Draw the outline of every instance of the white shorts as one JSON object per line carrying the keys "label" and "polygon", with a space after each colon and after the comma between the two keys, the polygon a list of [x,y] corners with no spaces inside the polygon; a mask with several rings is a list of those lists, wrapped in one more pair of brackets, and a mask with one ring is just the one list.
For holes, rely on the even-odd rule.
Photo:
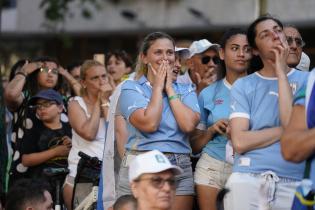
{"label": "white shorts", "polygon": [[194,178],[197,185],[203,185],[219,189],[222,189],[225,185],[228,178],[232,172],[232,165],[229,163],[222,161],[216,159],[208,155],[207,153],[203,153],[200,158],[196,165]]}
{"label": "white shorts", "polygon": [[294,195],[296,188],[300,183],[299,181],[291,179],[278,177],[275,173],[271,171],[266,172],[261,174],[247,173],[243,173],[233,172],[229,178],[227,182],[226,186],[230,191],[226,195],[224,199],[224,209],[227,210],[290,210],[293,201]]}

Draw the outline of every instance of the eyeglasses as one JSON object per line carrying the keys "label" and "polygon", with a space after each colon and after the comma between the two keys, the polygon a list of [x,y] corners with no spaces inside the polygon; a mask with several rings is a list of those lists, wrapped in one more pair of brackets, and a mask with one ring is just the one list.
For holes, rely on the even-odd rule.
{"label": "eyeglasses", "polygon": [[53,105],[58,103],[51,101],[48,102],[45,102],[37,104],[33,106],[30,107],[32,108],[39,109],[48,108]]}
{"label": "eyeglasses", "polygon": [[205,65],[209,63],[210,61],[211,59],[215,65],[216,63],[216,65],[220,63],[220,58],[217,56],[212,56],[214,57],[208,56],[203,56],[201,59],[201,63]]}
{"label": "eyeglasses", "polygon": [[177,185],[177,183],[176,179],[172,178],[166,179],[164,179],[160,177],[151,177],[149,178],[144,178],[135,180],[136,182],[145,180],[149,180],[150,184],[155,188],[157,189],[161,189],[167,181],[168,185],[172,188],[170,189],[176,189]]}
{"label": "eyeglasses", "polygon": [[295,41],[297,47],[304,47],[305,45],[305,43],[301,38],[297,37],[286,36],[287,41],[289,46],[293,44],[293,41]]}
{"label": "eyeglasses", "polygon": [[40,70],[40,72],[43,72],[50,73],[58,75],[58,71],[59,72],[57,68],[50,69],[47,67],[41,67]]}

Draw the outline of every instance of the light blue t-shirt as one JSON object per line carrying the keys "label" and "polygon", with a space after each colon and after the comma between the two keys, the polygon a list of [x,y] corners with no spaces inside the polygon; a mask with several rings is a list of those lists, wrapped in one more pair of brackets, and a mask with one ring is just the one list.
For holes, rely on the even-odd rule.
{"label": "light blue t-shirt", "polygon": [[[199,125],[198,124],[197,129],[201,130],[205,130],[212,125],[217,121],[221,119],[228,119],[230,111],[229,109],[230,103],[230,93],[231,85],[227,82],[225,78],[218,81],[203,89],[198,98],[200,108],[201,118]],[[222,135],[215,135],[214,138],[207,143],[202,152],[206,153],[210,156],[218,160],[225,161],[225,151],[227,140],[226,136]]]}
{"label": "light blue t-shirt", "polygon": [[[245,118],[249,119],[249,130],[260,130],[280,126],[278,95],[278,79],[276,78],[264,77],[257,72],[252,74],[238,80],[233,84],[231,91],[231,104],[230,108],[231,112],[230,119],[237,117]],[[255,173],[262,173],[269,170],[273,171],[280,177],[290,178],[299,180],[302,179],[305,165],[305,162],[298,164],[284,160],[281,154],[280,141],[278,141],[273,144],[266,147],[252,150],[240,155],[237,154],[235,160],[233,170],[234,172]],[[308,73],[293,69],[287,74],[289,83],[294,94],[307,82]]]}
{"label": "light blue t-shirt", "polygon": [[[179,127],[176,121],[170,106],[167,95],[163,92],[163,109],[159,129],[153,133],[145,133],[135,128],[129,121],[130,115],[135,111],[142,108],[145,109],[148,105],[151,99],[152,92],[152,88],[146,77],[142,76],[138,81],[127,81],[123,84],[119,102],[120,110],[125,119],[128,121],[128,129],[129,135],[126,147],[127,150],[151,150],[156,149],[162,152],[181,153],[187,154],[191,153],[191,148],[189,143],[188,134],[182,132]],[[195,112],[200,113],[197,96],[195,92],[194,87],[190,84],[185,84],[173,83],[173,87],[175,92],[180,95],[180,100],[187,106]]]}
{"label": "light blue t-shirt", "polygon": [[[307,85],[303,86],[303,89],[302,89],[296,94],[294,104],[297,105],[301,105],[306,107],[306,103],[309,109],[311,105],[312,106],[314,110],[315,94],[315,70],[313,70],[310,74],[309,76]],[[315,127],[311,122],[313,122],[310,118],[314,118],[313,119],[314,122],[315,113],[314,111],[310,112],[312,110],[307,110],[307,108],[305,108],[306,112],[306,118],[308,122],[308,126],[310,129]],[[311,179],[313,183],[313,187],[315,187],[315,158],[314,153],[312,159],[311,163],[310,178]]]}

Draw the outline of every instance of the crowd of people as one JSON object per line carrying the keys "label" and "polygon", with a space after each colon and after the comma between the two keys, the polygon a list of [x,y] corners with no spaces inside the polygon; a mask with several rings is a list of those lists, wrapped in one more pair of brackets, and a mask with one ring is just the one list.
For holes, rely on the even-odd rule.
{"label": "crowd of people", "polygon": [[[91,191],[90,187],[76,188],[81,173],[92,179],[98,177],[99,183],[97,209],[132,210],[191,210],[195,209],[206,210],[238,210],[267,209],[278,210],[291,209],[296,191],[308,171],[310,179],[315,183],[315,163],[312,159],[315,147],[315,108],[314,71],[309,73],[310,60],[303,50],[305,44],[298,29],[291,25],[284,26],[277,18],[266,14],[252,22],[246,30],[238,28],[229,28],[215,44],[205,39],[192,41],[189,47],[176,46],[176,40],[164,32],[154,32],[147,35],[141,44],[135,63],[125,51],[108,52],[104,60],[92,59],[70,65],[65,70],[54,58],[46,57],[19,61],[12,67],[10,79],[4,90],[4,99],[6,107],[7,141],[9,145],[6,196],[2,203],[6,210],[43,209],[53,209],[57,199],[55,183],[45,172],[46,168],[69,169],[61,179],[61,201],[68,210],[73,209],[81,202],[77,200],[78,191],[86,195]],[[81,169],[79,151],[102,162],[102,167]],[[314,184],[306,193],[313,192]]]}

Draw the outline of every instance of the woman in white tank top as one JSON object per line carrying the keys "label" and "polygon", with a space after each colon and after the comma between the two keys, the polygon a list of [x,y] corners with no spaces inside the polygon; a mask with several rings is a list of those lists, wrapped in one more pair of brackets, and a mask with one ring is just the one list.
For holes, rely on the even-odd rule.
{"label": "woman in white tank top", "polygon": [[92,60],[87,60],[82,64],[81,71],[82,97],[75,97],[69,104],[69,111],[68,113],[73,135],[72,140],[72,147],[68,159],[68,165],[70,172],[66,179],[64,190],[64,198],[67,209],[71,209],[71,204],[73,189],[73,183],[76,175],[79,159],[78,152],[81,151],[93,157],[97,157],[101,160],[102,159],[105,140],[106,127],[105,122],[109,106],[109,101],[108,99],[113,89],[109,82],[105,67],[99,62]]}

